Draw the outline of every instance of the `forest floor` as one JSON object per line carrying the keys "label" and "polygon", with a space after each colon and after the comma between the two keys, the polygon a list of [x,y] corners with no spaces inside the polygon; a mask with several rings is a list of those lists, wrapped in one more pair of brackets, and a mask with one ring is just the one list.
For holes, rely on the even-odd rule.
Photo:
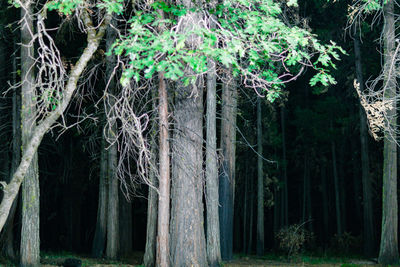
{"label": "forest floor", "polygon": [[[325,267],[380,267],[381,265],[375,263],[373,260],[357,259],[357,257],[346,257],[342,258],[328,257],[320,257],[300,256],[290,261],[282,257],[267,255],[264,257],[247,256],[235,255],[235,259],[231,261],[222,263],[222,267],[314,267],[318,266]],[[112,261],[104,259],[96,259],[81,255],[75,255],[66,253],[56,254],[50,253],[52,254],[44,253],[41,258],[42,267],[47,267],[62,266],[66,259],[72,258],[82,260],[82,267],[86,266],[97,267],[142,267],[142,261],[143,253],[139,252],[131,254],[128,258],[124,258],[118,261]],[[0,258],[0,266],[11,267],[18,266],[10,262],[5,261]]]}

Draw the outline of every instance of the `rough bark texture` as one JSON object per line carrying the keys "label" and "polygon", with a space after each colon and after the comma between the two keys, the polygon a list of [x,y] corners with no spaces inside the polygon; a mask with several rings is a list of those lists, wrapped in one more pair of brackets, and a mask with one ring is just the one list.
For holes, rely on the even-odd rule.
{"label": "rough bark texture", "polygon": [[[385,130],[384,147],[383,185],[382,202],[383,200],[382,213],[382,224],[381,239],[379,255],[379,262],[383,264],[391,264],[398,263],[399,259],[398,244],[398,214],[397,191],[397,146],[390,133]],[[396,101],[392,100],[396,94],[396,77],[391,69],[392,61],[394,56],[395,40],[395,29],[394,6],[394,0],[389,0],[384,6],[384,30],[383,34],[384,44],[384,94],[384,100],[388,99],[392,101],[392,109],[387,111],[387,116],[392,126],[396,125]]]}
{"label": "rough bark texture", "polygon": [[[157,241],[156,243],[157,229],[157,218],[158,210],[157,212],[158,205],[157,200],[158,202],[158,196],[157,192],[153,188],[149,187],[148,200],[147,216],[146,239],[146,243],[144,257],[144,265],[150,267],[154,267],[156,260],[156,247]],[[152,185],[157,186],[156,176],[155,173],[150,170],[150,175],[149,179]],[[155,153],[155,144],[152,144],[151,152],[152,158],[156,157]]]}
{"label": "rough bark texture", "polygon": [[97,258],[102,257],[105,250],[106,241],[107,223],[107,214],[108,192],[107,169],[107,160],[105,148],[106,141],[102,133],[101,140],[100,162],[99,185],[98,206],[97,215],[97,219],[95,233],[92,248],[92,256]]}
{"label": "rough bark texture", "polygon": [[[21,267],[32,267],[40,265],[40,251],[39,210],[40,206],[39,197],[40,193],[39,189],[38,164],[37,152],[35,152],[27,170],[22,185],[22,226],[21,233],[20,264]],[[36,126],[35,89],[35,80],[33,67],[34,65],[34,48],[32,43],[33,35],[33,23],[32,19],[33,7],[29,1],[26,1],[25,7],[21,8],[21,18],[23,22],[21,28],[21,76],[22,82],[21,86],[22,102],[21,114],[22,140],[22,149],[23,153],[27,149],[28,143]]]}
{"label": "rough bark texture", "polygon": [[[374,251],[374,245],[375,243],[373,221],[372,190],[370,174],[369,160],[368,137],[368,133],[367,118],[364,110],[360,105],[359,109],[360,121],[361,160],[362,183],[363,205],[363,233],[364,255],[367,256],[371,255]],[[355,64],[356,66],[356,76],[358,81],[360,85],[360,91],[363,92],[364,90],[364,83],[362,69],[362,65],[360,43],[359,39],[356,37],[354,40]]]}
{"label": "rough bark texture", "polygon": [[207,106],[206,129],[207,133],[206,140],[206,194],[207,216],[207,254],[210,267],[216,267],[220,265],[221,258],[220,245],[220,236],[219,231],[220,227],[219,223],[218,204],[219,199],[218,190],[218,172],[216,146],[216,81],[215,64],[211,59],[208,63],[210,67],[207,77]]}
{"label": "rough bark texture", "polygon": [[[119,192],[118,179],[116,173],[118,156],[117,145],[115,142],[110,145],[107,151],[108,167],[107,175],[108,179],[108,189],[107,232],[107,236],[106,257],[110,259],[116,259],[119,255]],[[116,64],[116,58],[113,54],[106,58],[107,65],[106,68],[106,80],[109,86],[108,90],[111,94],[115,94],[116,81],[112,75]],[[107,29],[106,46],[107,51],[111,49],[112,44],[115,42],[117,34],[115,29],[116,21],[114,17]],[[117,126],[115,121],[114,121],[112,109],[109,111],[107,106],[107,115],[111,117],[111,129],[108,134],[108,137],[112,139],[116,138],[115,134],[117,131]],[[111,109],[114,104],[114,98],[110,98]]]}
{"label": "rough bark texture", "polygon": [[237,92],[236,83],[232,75],[228,69],[225,78],[226,80],[223,85],[221,115],[221,144],[222,162],[219,175],[219,209],[221,254],[222,260],[230,260],[233,256],[233,226],[234,204],[235,174],[236,126],[237,104]]}
{"label": "rough bark texture", "polygon": [[160,176],[159,181],[159,191],[158,214],[157,259],[157,266],[162,267],[168,267],[170,264],[169,231],[170,209],[170,164],[169,153],[170,155],[169,134],[168,109],[168,98],[166,84],[163,73],[159,72],[159,106],[160,128],[159,145],[160,143],[159,160],[159,172]]}
{"label": "rough bark texture", "polygon": [[[203,207],[202,199],[203,193],[202,154],[203,128],[202,85],[184,87],[182,84],[179,84],[176,93],[176,99],[174,117],[176,122],[173,147],[174,151],[173,158],[172,202],[171,223],[171,265],[175,267],[188,266],[192,266],[196,267],[207,266],[206,248],[204,230]],[[197,93],[192,91],[197,89]]]}
{"label": "rough bark texture", "polygon": [[4,196],[0,206],[0,231],[2,230],[7,219],[12,205],[18,193],[21,184],[42,139],[44,135],[56,121],[66,109],[77,87],[77,83],[84,69],[98,47],[101,39],[104,35],[105,29],[104,25],[108,24],[110,20],[110,16],[107,14],[97,33],[87,12],[83,12],[83,22],[88,27],[87,36],[87,45],[80,58],[71,71],[64,92],[63,99],[58,107],[46,117],[35,129],[32,133],[31,137],[24,148],[21,161],[16,171],[13,175],[12,180],[3,188]]}
{"label": "rough bark texture", "polygon": [[262,157],[263,151],[263,144],[262,121],[262,115],[261,98],[257,98],[257,151],[258,155],[257,168],[257,178],[258,176],[257,183],[257,255],[262,256],[264,253],[264,245],[265,247],[264,240],[264,188],[263,165],[263,161]]}

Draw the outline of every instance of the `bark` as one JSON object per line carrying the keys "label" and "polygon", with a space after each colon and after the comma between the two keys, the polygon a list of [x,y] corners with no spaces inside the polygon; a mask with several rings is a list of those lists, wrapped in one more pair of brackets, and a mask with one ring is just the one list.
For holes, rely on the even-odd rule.
{"label": "bark", "polygon": [[[245,254],[246,254],[247,242],[247,223],[248,199],[248,177],[245,178],[244,184],[245,183],[244,193],[244,197],[243,220],[243,236],[242,253]],[[249,172],[248,171],[248,166],[247,164],[245,168],[246,170],[246,176]]]}
{"label": "bark", "polygon": [[332,163],[333,173],[334,183],[335,197],[336,217],[337,234],[340,236],[343,232],[341,215],[340,204],[340,197],[339,180],[337,168],[337,166],[336,149],[335,144],[332,140],[331,143]]}
{"label": "bark", "polygon": [[313,227],[312,222],[311,192],[310,169],[310,161],[308,156],[306,153],[304,160],[304,167],[303,188],[303,203],[302,220],[303,222],[307,222],[306,226],[311,232]]}
{"label": "bark", "polygon": [[[254,194],[251,194],[250,199],[250,214],[249,231],[249,235],[248,248],[248,252],[246,253],[251,254],[252,252],[253,234],[253,223],[254,205],[253,207],[254,201]],[[251,181],[250,186],[250,192],[254,192],[253,189],[254,189],[254,185],[253,181]],[[253,177],[252,175],[251,177]]]}
{"label": "bark", "polygon": [[264,187],[263,166],[263,162],[262,158],[263,148],[262,139],[263,141],[262,128],[262,115],[261,98],[257,98],[257,154],[258,152],[257,177],[258,177],[257,181],[257,255],[261,256],[264,252]]}
{"label": "bark", "polygon": [[[338,169],[339,179],[340,207],[342,223],[342,232],[346,232],[347,230],[347,218],[346,197],[346,188],[344,178],[345,180],[344,166],[345,142],[344,139],[340,146],[339,153]],[[343,135],[343,139],[345,138]]]}
{"label": "bark", "polygon": [[[119,255],[119,192],[118,179],[116,174],[118,154],[116,141],[115,143],[111,143],[107,151],[108,167],[107,175],[108,179],[108,187],[107,234],[106,257],[110,259],[116,259]],[[116,65],[116,56],[110,54],[106,59],[107,64],[106,69],[106,80],[109,85],[108,91],[112,94],[116,94],[116,81],[113,76],[113,72]],[[117,128],[112,109],[115,101],[112,96],[110,99],[110,107],[106,107],[107,115],[110,122],[110,129],[108,136],[112,141],[116,138],[115,133],[117,132]],[[114,17],[107,29],[106,46],[107,51],[111,49],[112,44],[115,42],[117,35],[115,28],[116,24],[116,20]]]}
{"label": "bark", "polygon": [[[154,267],[156,263],[157,232],[158,226],[157,227],[158,213],[158,194],[155,188],[158,188],[158,184],[157,173],[154,168],[150,168],[149,173],[149,180],[153,187],[149,186],[148,197],[147,219],[146,234],[146,241],[144,257],[144,265],[150,267]],[[157,166],[157,150],[156,135],[156,131],[152,131],[151,136],[150,151],[151,159],[151,166]],[[152,99],[156,99],[158,90],[152,90]],[[157,110],[157,104],[155,100],[152,103],[153,110]],[[158,124],[155,119],[153,127],[157,127]]]}
{"label": "bark", "polygon": [[41,141],[44,135],[51,127],[66,109],[69,104],[73,94],[77,87],[77,83],[82,73],[88,62],[92,57],[99,45],[100,41],[104,35],[105,27],[110,21],[110,15],[106,15],[105,19],[97,32],[93,26],[91,19],[87,13],[83,11],[83,23],[88,27],[87,34],[87,45],[75,66],[71,70],[64,92],[63,98],[59,106],[46,117],[35,129],[26,145],[22,155],[21,161],[10,182],[3,188],[4,196],[0,206],[0,231],[3,230],[4,225],[10,211],[12,205],[18,193],[19,188],[30,165]]}
{"label": "bark", "polygon": [[[196,267],[203,266],[207,266],[207,261],[206,244],[204,231],[203,204],[202,200],[204,184],[203,181],[203,155],[202,151],[203,139],[203,77],[198,77],[196,83],[185,86],[179,81],[177,84],[175,92],[175,106],[174,115],[175,123],[173,143],[173,155],[172,160],[173,174],[171,195],[172,199],[170,239],[171,266],[177,267],[186,266],[191,266]],[[185,16],[182,17],[180,32],[186,32],[191,30],[202,19],[199,13],[188,12]],[[198,37],[192,35],[187,39],[186,46],[191,48],[195,48],[199,42]],[[185,0],[180,3],[186,8],[193,8],[193,2],[189,0]],[[187,68],[184,75],[193,75]]]}
{"label": "bark", "polygon": [[[146,237],[146,241],[144,259],[144,265],[150,267],[154,267],[156,262],[156,247],[157,241],[156,243],[157,229],[157,218],[158,210],[157,212],[158,205],[157,201],[158,199],[158,195],[155,189],[149,186],[148,198],[147,219]],[[156,176],[154,172],[150,170],[150,174],[149,179],[153,186],[157,187],[157,180]],[[155,144],[151,144],[151,150],[152,160],[156,155],[155,148]],[[153,165],[154,167],[156,163],[154,159]]]}
{"label": "bark", "polygon": [[102,133],[101,138],[100,165],[99,182],[99,191],[98,202],[97,219],[95,233],[92,248],[92,256],[98,258],[102,257],[105,250],[107,227],[107,214],[108,192],[107,169],[107,160],[105,146],[105,138]]}
{"label": "bark", "polygon": [[[37,151],[32,156],[32,160],[27,169],[24,180],[22,184],[22,221],[21,236],[20,259],[20,266],[25,267],[32,267],[40,265],[40,253],[39,210],[40,206],[39,197],[40,197],[39,184],[38,162]],[[21,84],[22,104],[21,113],[22,151],[27,150],[29,140],[35,130],[36,124],[35,92],[35,78],[33,68],[34,64],[34,49],[32,41],[33,39],[33,20],[32,22],[33,7],[30,1],[26,1],[25,7],[21,8],[21,18],[23,22],[21,29]]]}
{"label": "bark", "polygon": [[237,103],[237,92],[236,83],[229,69],[226,75],[226,81],[223,85],[221,115],[221,144],[222,162],[219,175],[219,206],[221,258],[224,260],[230,260],[233,256],[233,226],[234,204],[235,173],[236,127]]}
{"label": "bark", "polygon": [[[383,181],[382,206],[382,224],[381,239],[379,255],[379,263],[384,264],[393,264],[398,263],[399,259],[398,244],[398,214],[397,191],[397,148],[396,144],[388,130],[385,130],[384,147]],[[391,74],[392,60],[394,60],[395,36],[394,0],[388,0],[384,6],[383,10],[384,18],[384,28],[383,32],[384,46],[384,100],[392,101],[392,109],[387,110],[387,117],[392,127],[396,125],[396,103],[393,99],[396,95],[396,76]]]}
{"label": "bark", "polygon": [[220,240],[220,230],[218,208],[219,195],[218,192],[218,176],[216,136],[216,77],[215,62],[209,59],[209,72],[207,76],[207,116],[206,121],[207,137],[206,144],[206,194],[207,216],[207,254],[210,267],[215,267],[219,266],[221,261]]}
{"label": "bark", "polygon": [[[159,167],[160,176],[159,181],[159,191],[158,214],[157,262],[157,266],[164,267],[168,267],[170,264],[170,251],[169,244],[170,240],[169,233],[170,207],[170,163],[169,154],[170,150],[169,139],[168,105],[168,98],[166,84],[163,73],[159,73],[159,99],[160,133],[159,144],[160,142]],[[181,264],[185,262],[188,263],[186,258]],[[179,264],[180,260],[176,259]],[[192,145],[198,145],[197,143]],[[183,241],[187,243],[187,240]]]}
{"label": "bark", "polygon": [[[370,173],[369,160],[368,135],[367,118],[364,110],[360,104],[359,108],[360,122],[360,130],[361,152],[361,162],[363,202],[363,233],[364,255],[371,255],[374,251],[375,238],[373,225],[374,225],[373,211],[372,196],[372,189]],[[362,65],[360,43],[359,39],[355,37],[354,42],[355,59],[356,71],[356,76],[358,81],[360,85],[360,91],[363,92],[364,90],[364,82],[362,70]]]}
{"label": "bark", "polygon": [[282,143],[282,170],[283,184],[281,200],[282,200],[281,208],[282,210],[282,219],[281,221],[283,226],[288,226],[288,189],[287,168],[286,143],[286,111],[285,107],[281,107],[280,112],[281,110],[281,121]]}

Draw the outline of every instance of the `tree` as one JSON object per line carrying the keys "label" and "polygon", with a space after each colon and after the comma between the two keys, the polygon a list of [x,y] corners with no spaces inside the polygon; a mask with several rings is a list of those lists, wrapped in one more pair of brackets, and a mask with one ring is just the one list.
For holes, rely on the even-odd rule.
{"label": "tree", "polygon": [[262,152],[263,154],[262,133],[262,111],[261,100],[259,97],[257,100],[257,151],[258,155],[257,174],[258,179],[257,180],[257,255],[262,256],[264,253],[264,182],[263,165]]}
{"label": "tree", "polygon": [[[28,150],[28,144],[35,130],[37,113],[36,108],[36,100],[34,65],[35,66],[33,40],[34,40],[33,19],[33,8],[34,2],[30,0],[26,0],[21,7],[21,19],[22,23],[21,28],[21,87],[22,105],[21,114],[22,136],[22,151]],[[22,267],[36,266],[40,266],[40,255],[39,206],[40,208],[39,200],[40,198],[38,160],[37,152],[32,154],[32,159],[26,171],[24,182],[22,184],[22,225],[21,236],[20,259],[20,263]]]}
{"label": "tree", "polygon": [[382,200],[383,204],[382,211],[382,224],[381,241],[379,255],[379,262],[383,264],[389,264],[398,263],[399,259],[398,244],[398,217],[397,188],[397,148],[396,141],[392,135],[393,133],[387,128],[391,127],[396,128],[396,101],[393,101],[396,95],[396,90],[397,86],[396,77],[392,72],[392,66],[395,55],[395,29],[394,6],[394,1],[390,0],[383,5],[384,26],[383,30],[384,56],[384,67],[383,65],[384,84],[383,101],[389,101],[390,107],[387,111],[387,117],[390,127],[385,127],[384,138],[384,155],[383,178],[383,187]]}
{"label": "tree", "polygon": [[[21,162],[12,177],[11,181],[7,184],[3,184],[4,197],[0,205],[0,230],[2,230],[20,186],[28,170],[31,163],[35,156],[36,152],[45,133],[49,131],[66,109],[70,102],[73,94],[76,90],[78,81],[89,60],[90,60],[97,49],[101,40],[104,35],[106,26],[110,21],[111,15],[106,13],[105,18],[100,26],[96,28],[93,25],[92,19],[87,11],[83,10],[81,19],[87,31],[87,44],[79,59],[73,67],[70,72],[65,86],[56,83],[60,81],[54,81],[54,87],[49,87],[60,90],[56,92],[61,92],[58,96],[58,105],[56,105],[43,115],[41,120],[37,124],[25,146],[21,158]],[[49,55],[51,60],[57,60],[58,64],[49,65],[58,71],[62,66],[57,49],[54,54]],[[64,3],[55,3],[57,7],[69,15],[70,9],[65,9]],[[47,35],[36,35],[39,37],[45,38],[50,38],[51,49],[52,53],[56,49],[51,41],[51,38]],[[16,1],[16,5],[24,6],[24,2]],[[44,111],[48,110],[45,107]],[[48,103],[43,103],[47,105]]]}

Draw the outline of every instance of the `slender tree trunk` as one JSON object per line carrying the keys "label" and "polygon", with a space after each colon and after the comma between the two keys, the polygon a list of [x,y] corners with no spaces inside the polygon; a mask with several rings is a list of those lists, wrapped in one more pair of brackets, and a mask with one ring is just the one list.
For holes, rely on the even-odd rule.
{"label": "slender tree trunk", "polygon": [[[346,232],[347,230],[347,218],[346,199],[346,188],[344,178],[345,174],[344,173],[344,158],[345,150],[344,152],[345,146],[345,141],[343,140],[341,144],[340,143],[338,169],[339,179],[340,207],[342,223],[342,232]],[[343,135],[343,139],[345,138]]]}
{"label": "slender tree trunk", "polygon": [[[117,145],[114,141],[109,147],[107,151],[108,166],[108,170],[107,174],[108,178],[108,191],[107,232],[107,236],[106,257],[112,259],[116,259],[119,255],[119,192],[118,180],[116,175],[118,151],[117,150]],[[116,94],[116,81],[112,74],[116,64],[116,58],[113,54],[106,58],[107,65],[106,70],[106,80],[109,85],[108,89],[112,94]],[[107,29],[106,46],[107,51],[110,50],[112,45],[116,39],[117,34],[114,28],[116,25],[116,20],[114,17]],[[111,131],[108,134],[110,139],[118,138],[114,135],[117,131],[117,127],[114,117],[113,119],[112,107],[114,104],[114,98],[111,98],[110,102],[111,108],[109,112],[106,107],[109,118]]]}
{"label": "slender tree trunk", "polygon": [[258,155],[257,168],[257,178],[258,176],[257,183],[257,255],[262,256],[264,253],[264,186],[263,163],[262,156],[263,150],[263,146],[262,142],[263,138],[262,129],[262,115],[261,98],[257,98],[257,151]]}
{"label": "slender tree trunk", "polygon": [[221,118],[221,142],[222,162],[219,177],[219,203],[220,231],[221,253],[221,258],[224,260],[230,260],[233,256],[233,226],[234,204],[235,172],[236,128],[237,102],[237,92],[236,83],[229,69],[227,70],[226,81],[223,85]]}
{"label": "slender tree trunk", "polygon": [[245,254],[247,250],[246,251],[247,245],[247,225],[248,201],[248,179],[249,179],[247,175],[248,175],[248,166],[247,164],[245,168],[246,170],[246,177],[244,182],[245,184],[244,193],[244,197],[243,220],[243,236],[242,253]]}
{"label": "slender tree trunk", "polygon": [[332,163],[333,172],[334,184],[335,195],[336,217],[337,234],[340,236],[343,232],[341,215],[340,204],[340,196],[339,181],[337,169],[337,165],[336,150],[335,144],[332,140],[331,143]]}
{"label": "slender tree trunk", "polygon": [[[361,169],[362,175],[363,207],[363,233],[364,255],[369,256],[374,252],[375,237],[374,232],[374,227],[372,195],[372,189],[370,173],[369,160],[368,137],[367,117],[361,105],[360,105],[359,109],[360,121],[360,130],[361,152]],[[355,62],[356,68],[356,76],[358,81],[360,85],[360,91],[363,92],[364,90],[364,83],[362,69],[362,65],[360,43],[359,39],[356,37],[354,40]]]}
{"label": "slender tree trunk", "polygon": [[[40,191],[39,190],[38,163],[37,152],[35,152],[27,170],[24,181],[22,184],[22,224],[21,237],[20,260],[20,266],[25,267],[34,267],[40,265],[39,210],[40,207],[39,200]],[[26,1],[25,7],[21,8],[21,18],[23,22],[21,30],[21,74],[22,82],[21,86],[22,98],[21,121],[22,129],[22,149],[25,153],[29,141],[36,126],[35,92],[34,88],[35,80],[33,69],[34,64],[34,49],[32,41],[33,37],[33,20],[32,22],[33,7],[29,1]]]}
{"label": "slender tree trunk", "polygon": [[282,198],[281,196],[282,202],[282,222],[283,226],[288,226],[288,187],[287,170],[287,166],[286,145],[286,115],[286,111],[285,107],[281,107],[280,112],[281,110],[281,121],[282,143],[282,171],[283,181]]}
{"label": "slender tree trunk", "polygon": [[[158,199],[158,195],[155,189],[149,186],[148,199],[147,216],[146,239],[145,252],[143,260],[146,267],[154,267],[156,263],[157,229]],[[153,136],[150,149],[151,158],[153,166],[156,166],[156,144],[154,140],[155,136]],[[158,183],[155,171],[151,169],[149,171],[149,181],[154,187],[158,187]],[[153,108],[155,109],[156,105],[154,103]]]}
{"label": "slender tree trunk", "polygon": [[[170,249],[169,245],[170,239],[169,232],[170,210],[170,161],[169,154],[170,150],[169,139],[168,105],[168,98],[166,84],[163,73],[159,72],[159,105],[160,127],[160,132],[159,141],[160,145],[159,160],[159,171],[160,175],[159,182],[158,222],[157,253],[157,266],[164,267],[170,266]],[[201,203],[196,203],[199,205],[195,211],[196,214],[201,208]],[[199,144],[191,144],[195,146]],[[182,179],[184,177],[178,177]],[[201,177],[197,177],[198,180]],[[187,243],[187,240],[183,241]],[[197,125],[192,127],[199,126]],[[203,236],[204,238],[204,231]]]}
{"label": "slender tree trunk", "polygon": [[[252,253],[253,235],[253,221],[254,215],[253,217],[254,211],[254,194],[251,194],[250,199],[250,212],[249,231],[249,235],[248,248],[248,252],[246,253],[250,254]],[[250,186],[250,192],[254,192],[254,183],[255,182],[251,181]],[[252,175],[251,177],[253,177]]]}
{"label": "slender tree trunk", "polygon": [[[398,263],[399,259],[398,244],[398,214],[397,191],[397,146],[390,133],[386,129],[385,133],[384,144],[383,188],[382,199],[383,203],[382,210],[382,224],[381,239],[379,257],[380,264],[391,264]],[[384,6],[383,10],[384,18],[384,28],[383,32],[384,46],[384,99],[392,102],[392,109],[387,109],[387,117],[392,127],[396,125],[396,102],[394,99],[396,95],[396,77],[392,72],[392,61],[394,60],[395,36],[394,0],[388,0]]]}
{"label": "slender tree trunk", "polygon": [[[208,63],[209,67],[209,72],[207,75],[207,97],[206,101],[207,105],[206,124],[207,133],[206,140],[206,193],[207,215],[207,252],[209,264],[210,267],[219,267],[221,259],[220,242],[220,230],[218,208],[219,197],[218,190],[218,176],[216,134],[216,76],[215,63],[210,59]],[[212,24],[210,27],[214,27]]]}
{"label": "slender tree trunk", "polygon": [[107,153],[105,149],[106,141],[102,130],[101,133],[101,141],[100,162],[99,185],[98,207],[97,214],[97,219],[95,233],[93,242],[92,247],[92,256],[98,258],[102,257],[105,250],[106,241],[107,225],[108,186],[107,175],[107,168],[108,164],[107,157]]}

